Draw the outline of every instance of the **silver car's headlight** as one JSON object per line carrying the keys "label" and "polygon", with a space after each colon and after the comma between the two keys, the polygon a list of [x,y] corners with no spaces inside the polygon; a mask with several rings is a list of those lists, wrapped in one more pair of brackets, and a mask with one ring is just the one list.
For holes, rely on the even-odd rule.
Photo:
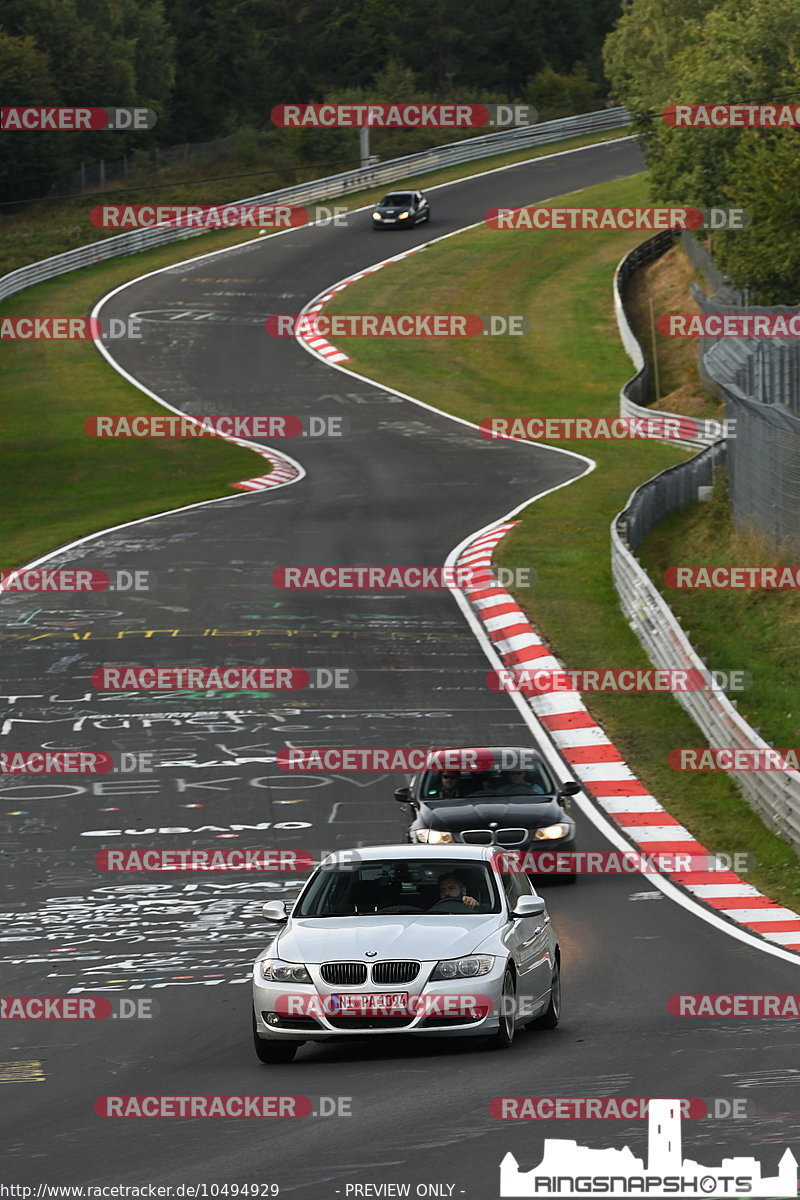
{"label": "silver car's headlight", "polygon": [[453,843],[453,836],[451,832],[428,829],[421,829],[416,831],[416,835],[421,842],[428,844],[448,844]]}
{"label": "silver car's headlight", "polygon": [[294,983],[313,983],[305,965],[285,962],[280,960],[267,959],[260,962],[259,966],[261,978],[267,982]]}
{"label": "silver car's headlight", "polygon": [[450,980],[460,978],[472,978],[487,974],[493,969],[495,960],[493,956],[482,955],[478,956],[469,956],[457,959],[447,960],[439,960],[431,976],[431,980]]}
{"label": "silver car's headlight", "polygon": [[555,824],[550,826],[544,827],[536,830],[534,834],[535,839],[544,840],[554,840],[566,836],[568,830],[566,826],[562,824]]}

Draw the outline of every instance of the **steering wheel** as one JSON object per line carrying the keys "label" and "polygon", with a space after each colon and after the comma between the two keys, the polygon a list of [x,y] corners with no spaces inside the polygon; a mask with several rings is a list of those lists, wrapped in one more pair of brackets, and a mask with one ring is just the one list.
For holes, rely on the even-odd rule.
{"label": "steering wheel", "polygon": [[414,914],[421,913],[425,911],[417,907],[405,905],[395,905],[377,909],[375,914]]}
{"label": "steering wheel", "polygon": [[449,897],[438,901],[427,911],[434,912],[446,912],[455,913],[476,912],[475,908],[465,905],[461,899]]}

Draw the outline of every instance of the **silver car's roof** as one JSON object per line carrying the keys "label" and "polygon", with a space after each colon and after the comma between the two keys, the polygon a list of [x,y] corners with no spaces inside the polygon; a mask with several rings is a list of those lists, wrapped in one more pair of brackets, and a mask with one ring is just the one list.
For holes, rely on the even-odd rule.
{"label": "silver car's roof", "polygon": [[365,862],[387,859],[400,860],[432,858],[455,859],[475,861],[489,861],[498,850],[497,846],[448,845],[432,847],[424,845],[389,844],[382,846],[373,846],[349,848],[343,848],[328,855],[323,861],[336,860],[342,856],[353,856]]}

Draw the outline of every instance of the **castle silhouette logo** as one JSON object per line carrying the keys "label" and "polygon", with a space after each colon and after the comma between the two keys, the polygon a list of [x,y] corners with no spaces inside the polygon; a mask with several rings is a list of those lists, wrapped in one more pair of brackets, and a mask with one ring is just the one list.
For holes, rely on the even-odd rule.
{"label": "castle silhouette logo", "polygon": [[582,1197],[598,1194],[608,1198],[635,1196],[688,1198],[699,1197],[797,1197],[797,1159],[788,1147],[779,1161],[777,1176],[762,1177],[760,1162],[753,1157],[724,1159],[719,1167],[705,1167],[690,1159],[682,1159],[680,1101],[676,1099],[652,1099],[649,1106],[648,1155],[647,1165],[627,1148],[591,1149],[566,1139],[545,1139],[543,1157],[538,1167],[522,1173],[514,1156],[508,1152],[500,1165],[500,1197]]}

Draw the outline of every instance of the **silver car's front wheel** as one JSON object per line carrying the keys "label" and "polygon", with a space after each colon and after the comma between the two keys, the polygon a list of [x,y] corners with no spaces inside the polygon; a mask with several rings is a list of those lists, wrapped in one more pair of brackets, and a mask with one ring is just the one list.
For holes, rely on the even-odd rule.
{"label": "silver car's front wheel", "polygon": [[561,1011],[561,995],[560,968],[558,960],[555,960],[551,981],[550,1000],[547,1008],[543,1014],[532,1023],[532,1027],[552,1029],[558,1027]]}
{"label": "silver car's front wheel", "polygon": [[499,1023],[498,1031],[491,1038],[489,1043],[492,1048],[501,1049],[509,1048],[513,1044],[515,1032],[516,988],[514,974],[510,967],[507,967],[503,978],[500,1002]]}
{"label": "silver car's front wheel", "polygon": [[287,1063],[293,1060],[297,1050],[302,1043],[297,1041],[283,1041],[263,1039],[258,1035],[255,1010],[253,1010],[253,1032],[254,1048],[257,1056],[260,1061],[268,1064]]}

